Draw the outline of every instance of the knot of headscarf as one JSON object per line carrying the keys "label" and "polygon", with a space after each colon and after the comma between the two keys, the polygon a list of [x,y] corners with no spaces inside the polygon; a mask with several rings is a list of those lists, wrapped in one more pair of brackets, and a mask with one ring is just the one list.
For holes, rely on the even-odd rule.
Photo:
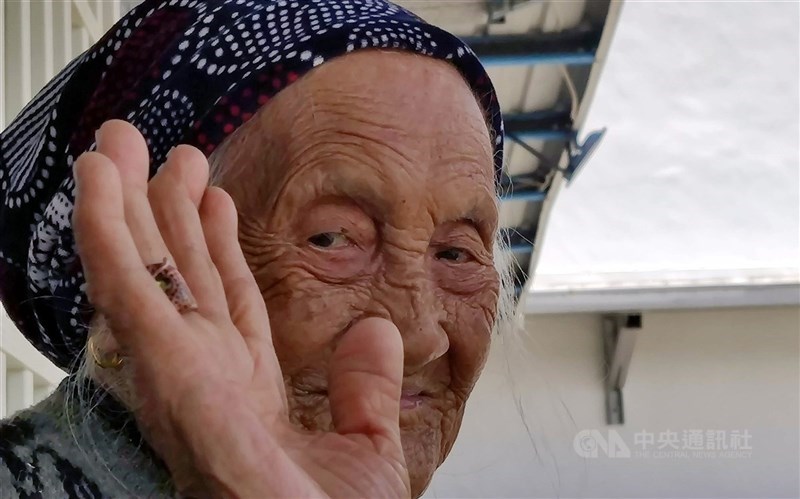
{"label": "knot of headscarf", "polygon": [[0,136],[0,296],[11,319],[35,347],[61,368],[73,370],[85,344],[88,320],[93,312],[84,292],[85,285],[71,228],[74,188],[71,166],[80,154],[94,147],[94,132],[108,119],[119,118],[131,122],[145,137],[150,153],[152,176],[172,146],[182,143],[194,145],[208,154],[276,94],[310,69],[351,51],[372,48],[405,50],[452,62],[479,97],[493,133],[496,172],[501,172],[503,137],[499,107],[490,80],[475,54],[461,40],[391,3],[379,0],[147,0],[128,13],[96,44],[74,60],[40,91]]}

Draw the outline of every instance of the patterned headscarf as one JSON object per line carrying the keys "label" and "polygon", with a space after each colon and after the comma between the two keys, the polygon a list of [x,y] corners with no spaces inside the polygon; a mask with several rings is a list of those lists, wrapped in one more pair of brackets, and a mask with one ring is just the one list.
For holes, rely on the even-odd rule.
{"label": "patterned headscarf", "polygon": [[208,154],[276,94],[312,68],[354,50],[370,48],[400,49],[450,61],[461,73],[480,99],[492,130],[497,174],[501,171],[503,134],[499,107],[489,79],[475,54],[455,36],[428,24],[406,10],[382,0],[146,0],[121,19],[99,42],[74,60],[49,83],[0,135],[0,298],[12,320],[37,349],[63,369],[72,370],[86,340],[86,325],[92,311],[84,292],[85,285],[71,227],[74,192],[72,164],[80,154],[94,147],[94,132],[109,118],[129,120],[144,135],[150,152],[150,175],[154,174],[172,145],[191,144]]}

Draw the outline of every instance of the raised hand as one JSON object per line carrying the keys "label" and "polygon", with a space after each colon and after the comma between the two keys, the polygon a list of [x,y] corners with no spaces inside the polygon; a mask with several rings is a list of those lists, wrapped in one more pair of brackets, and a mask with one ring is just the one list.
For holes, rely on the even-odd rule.
{"label": "raised hand", "polygon": [[[73,168],[78,187],[73,224],[92,303],[108,322],[132,376],[136,402],[131,408],[147,441],[166,462],[179,491],[190,496],[229,497],[404,497],[410,495],[398,424],[403,365],[403,341],[394,325],[383,319],[366,319],[352,326],[341,340],[330,364],[330,407],[337,432],[312,434],[290,425],[281,372],[273,347],[266,307],[238,244],[236,207],[223,190],[208,186],[208,163],[200,151],[187,145],[174,148],[158,174],[148,182],[148,151],[142,135],[128,123],[114,119],[99,129],[97,151],[83,154]],[[179,313],[145,266],[167,259],[177,267],[197,302],[197,310]]]}

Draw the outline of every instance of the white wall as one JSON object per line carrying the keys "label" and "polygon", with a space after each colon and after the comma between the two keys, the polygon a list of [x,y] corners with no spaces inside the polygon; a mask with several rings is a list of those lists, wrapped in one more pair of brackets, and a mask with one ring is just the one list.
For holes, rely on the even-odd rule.
{"label": "white wall", "polygon": [[627,1],[624,7],[584,130],[608,126],[608,135],[573,184],[561,192],[551,216],[537,274],[562,274],[701,269],[800,267],[800,170],[798,163],[798,80],[800,3],[794,2],[655,2]]}
{"label": "white wall", "polygon": [[[624,395],[626,423],[612,428],[605,423],[602,348],[598,315],[546,315],[529,317],[526,334],[495,341],[487,369],[470,401],[461,435],[450,458],[440,470],[426,497],[767,497],[800,497],[800,431],[800,307],[655,312],[642,314],[644,326],[637,341]],[[729,440],[731,432],[747,430],[750,434],[750,457],[663,457],[636,455],[635,432],[652,432],[657,444],[659,432],[674,431],[682,438],[682,430],[723,430]],[[574,451],[573,438],[584,429],[617,430],[632,452],[631,458],[582,458]],[[513,382],[530,430],[530,440],[510,391]]]}
{"label": "white wall", "polygon": [[0,307],[0,418],[4,418],[19,410],[23,409],[47,396],[63,378],[65,374],[37,351],[21,334]]}
{"label": "white wall", "polygon": [[4,128],[46,83],[75,57],[95,43],[132,4],[119,0],[0,0],[0,111],[0,129]]}

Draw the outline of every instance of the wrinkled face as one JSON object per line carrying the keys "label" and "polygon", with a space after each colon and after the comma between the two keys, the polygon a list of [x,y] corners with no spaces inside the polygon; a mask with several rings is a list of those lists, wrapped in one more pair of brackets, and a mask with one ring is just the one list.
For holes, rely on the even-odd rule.
{"label": "wrinkled face", "polygon": [[400,426],[413,492],[420,495],[451,448],[459,429],[465,403],[485,361],[498,298],[498,276],[493,266],[492,241],[497,225],[491,142],[484,117],[472,93],[457,71],[444,62],[404,53],[366,51],[345,56],[321,66],[280,93],[235,136],[222,160],[230,170],[219,183],[233,196],[240,213],[240,242],[267,304],[276,351],[284,373],[292,420],[309,429],[329,429],[331,425],[327,395],[327,365],[340,337],[355,322],[369,315],[391,319],[404,338],[405,364]]}

